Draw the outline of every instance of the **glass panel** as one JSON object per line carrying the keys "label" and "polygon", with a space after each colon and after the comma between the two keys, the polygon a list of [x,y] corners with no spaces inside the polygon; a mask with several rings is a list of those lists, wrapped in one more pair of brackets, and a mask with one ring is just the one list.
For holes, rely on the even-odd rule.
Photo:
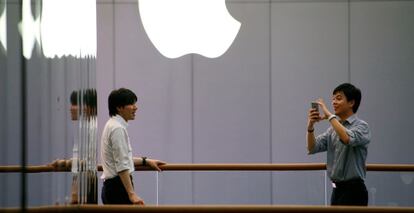
{"label": "glass panel", "polygon": [[[217,172],[166,171],[159,173],[158,182],[158,199],[160,205],[179,204],[260,204],[287,205],[291,204],[298,205],[330,205],[332,187],[331,182],[327,176],[325,171],[296,171],[272,172],[272,182],[270,182],[269,172]],[[367,172],[366,184],[369,195],[369,206],[412,206],[412,199],[414,196],[414,172]]]}
{"label": "glass panel", "polygon": [[158,199],[157,195],[158,191],[157,187],[158,187],[157,183],[158,176],[157,172],[145,171],[140,171],[138,172],[134,172],[132,176],[133,176],[133,182],[135,191],[137,195],[141,197],[144,201],[146,205],[155,205],[158,203]]}
{"label": "glass panel", "polygon": [[285,171],[281,172],[273,172],[273,204],[317,205],[326,205],[326,194],[325,175],[325,171]]}
{"label": "glass panel", "polygon": [[194,189],[194,204],[270,204],[271,202],[270,198],[271,190],[270,184],[271,174],[270,172],[195,172],[193,185]]}
{"label": "glass panel", "polygon": [[[20,37],[17,26],[20,19],[19,4],[8,1],[0,0],[0,77],[0,118],[3,122],[0,122],[0,165],[19,165],[21,161],[21,141],[22,137],[21,112],[21,70]],[[21,192],[21,175],[18,173],[0,173],[0,188],[5,196],[0,196],[0,207],[20,206]]]}
{"label": "glass panel", "polygon": [[[2,102],[0,105],[0,120],[5,121],[6,117],[7,93],[6,94],[7,82],[6,72],[7,70],[7,41],[5,37],[7,34],[7,8],[5,0],[0,0],[0,77],[0,99]],[[0,138],[3,138],[0,141],[0,145],[2,148],[0,152],[0,165],[7,165],[6,156],[7,143],[6,140],[6,128],[0,124]],[[7,185],[7,179],[9,176],[5,174],[0,174],[0,191],[4,192],[8,192]],[[8,196],[0,196],[0,207],[5,206],[7,197],[12,196],[7,193]],[[19,189],[16,185],[15,189]]]}
{"label": "glass panel", "polygon": [[376,206],[413,206],[414,190],[414,172],[369,172],[367,175],[366,184],[369,195],[369,205]]}
{"label": "glass panel", "polygon": [[197,172],[182,172],[166,171],[159,174],[159,205],[178,204],[254,204],[261,205],[280,204],[321,205],[325,205],[325,171],[303,171],[280,172],[258,171],[244,171],[236,172],[232,171],[226,172],[209,171]]}
{"label": "glass panel", "polygon": [[158,174],[158,201],[160,205],[179,204],[193,204],[193,172],[189,171],[164,171]]}

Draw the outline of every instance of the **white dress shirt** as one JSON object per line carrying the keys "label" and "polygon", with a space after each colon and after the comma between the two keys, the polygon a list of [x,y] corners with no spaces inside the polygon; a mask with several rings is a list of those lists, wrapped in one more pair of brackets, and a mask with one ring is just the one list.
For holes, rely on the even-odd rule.
{"label": "white dress shirt", "polygon": [[103,173],[101,177],[103,179],[109,179],[114,177],[118,175],[118,173],[125,170],[129,170],[130,175],[134,170],[134,166],[131,147],[127,131],[128,124],[119,114],[110,118],[107,122],[104,128],[101,139],[101,155],[102,161]]}

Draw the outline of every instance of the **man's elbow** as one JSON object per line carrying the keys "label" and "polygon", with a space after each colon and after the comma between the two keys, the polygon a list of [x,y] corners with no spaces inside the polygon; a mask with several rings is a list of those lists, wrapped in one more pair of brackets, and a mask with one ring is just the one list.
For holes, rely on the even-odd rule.
{"label": "man's elbow", "polygon": [[345,145],[349,145],[350,143],[350,138],[351,137],[347,136],[343,138],[341,138],[341,140]]}
{"label": "man's elbow", "polygon": [[309,155],[314,154],[313,149],[314,147],[309,148],[311,147],[307,147],[307,154]]}

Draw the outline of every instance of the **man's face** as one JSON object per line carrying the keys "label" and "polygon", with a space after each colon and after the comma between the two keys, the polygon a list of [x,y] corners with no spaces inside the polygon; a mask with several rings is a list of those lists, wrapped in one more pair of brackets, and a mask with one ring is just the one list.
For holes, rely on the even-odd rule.
{"label": "man's face", "polygon": [[348,102],[346,97],[342,91],[338,91],[340,92],[335,93],[332,98],[332,105],[334,109],[336,115],[338,115],[352,113],[352,108],[354,104],[354,101],[352,101]]}
{"label": "man's face", "polygon": [[138,108],[135,102],[134,104],[132,104],[126,105],[122,107],[118,107],[117,110],[118,110],[118,114],[123,117],[126,121],[130,120],[134,120],[135,118],[135,112],[136,112]]}

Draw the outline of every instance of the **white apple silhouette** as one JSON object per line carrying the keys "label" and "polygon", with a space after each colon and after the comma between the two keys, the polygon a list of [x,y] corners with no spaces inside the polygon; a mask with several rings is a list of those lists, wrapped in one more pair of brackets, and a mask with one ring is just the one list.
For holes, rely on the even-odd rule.
{"label": "white apple silhouette", "polygon": [[145,30],[150,40],[159,51],[163,55],[168,58],[177,58],[186,54],[195,53],[211,58],[219,57],[226,52],[234,40],[240,28],[241,24],[230,15],[226,7],[225,0],[138,0],[139,13]]}

